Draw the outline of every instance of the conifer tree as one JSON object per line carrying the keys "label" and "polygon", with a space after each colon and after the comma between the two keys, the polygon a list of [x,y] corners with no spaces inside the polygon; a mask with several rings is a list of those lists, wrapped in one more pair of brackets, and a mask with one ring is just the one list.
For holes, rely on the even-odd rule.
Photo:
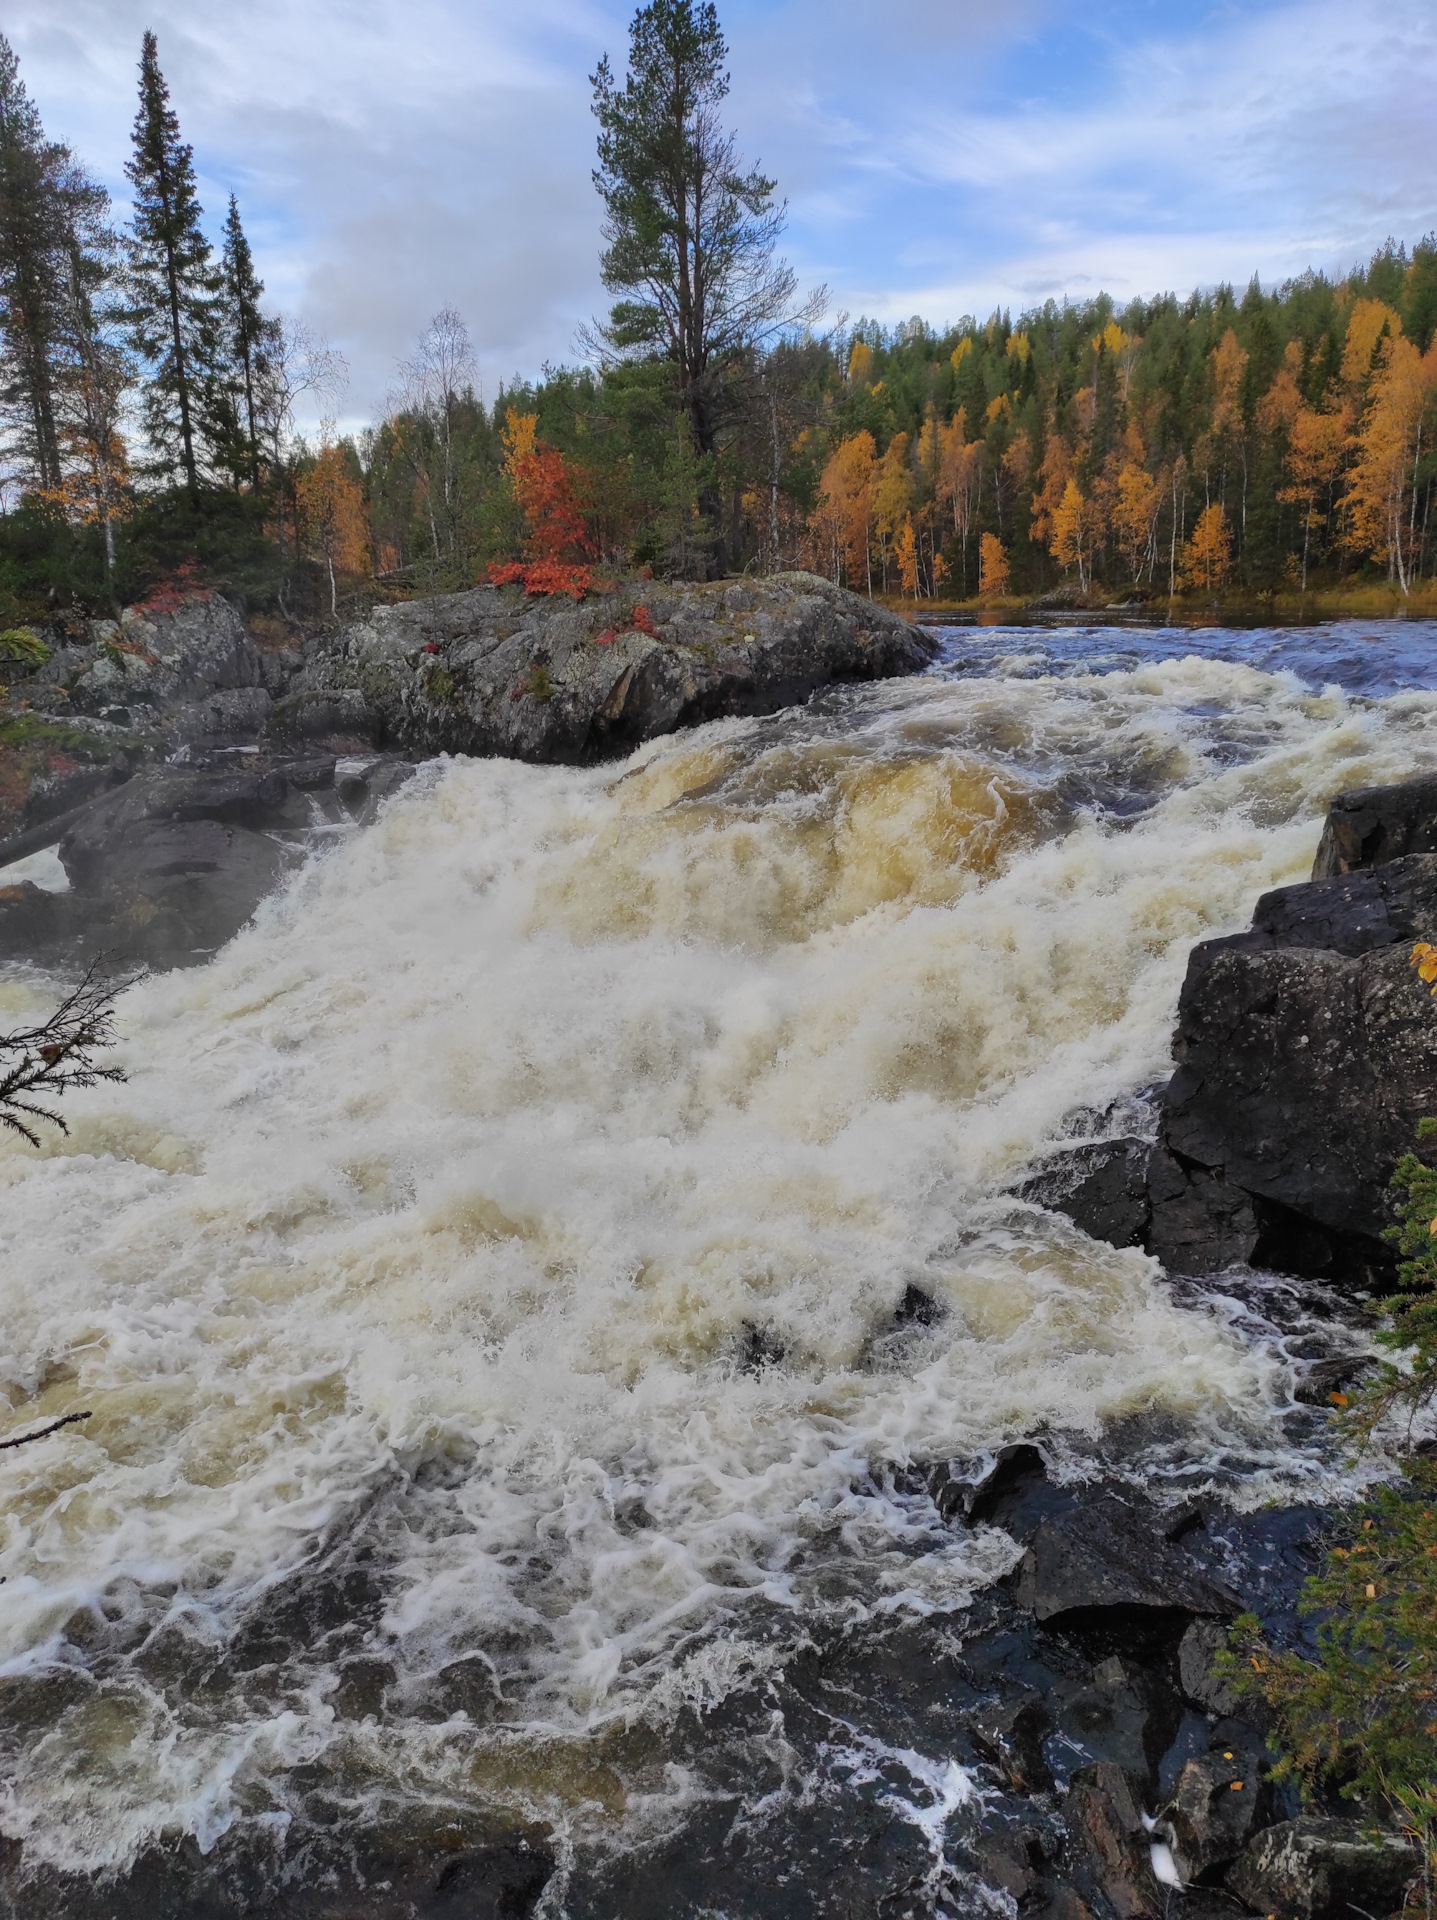
{"label": "conifer tree", "polygon": [[191,147],[181,141],[178,121],[158,62],[156,36],[145,32],[140,67],[140,104],[133,132],[133,156],[125,170],[135,192],[130,252],[130,342],[148,370],[143,399],[147,431],[160,472],[180,470],[192,502],[198,498],[201,454],[217,435],[206,396],[216,360],[218,286],[209,244],[201,228]]}
{"label": "conifer tree", "polygon": [[259,483],[261,393],[272,326],[258,306],[265,288],[255,272],[251,250],[242,226],[237,200],[232,192],[224,232],[222,264],[225,348],[232,380],[238,444],[233,464],[237,478],[242,475],[256,488]]}
{"label": "conifer tree", "polygon": [[59,265],[63,257],[63,181],[70,158],[65,148],[45,139],[39,116],[19,77],[16,57],[8,42],[0,35],[0,396],[16,426],[23,460],[41,490],[55,488],[60,482],[60,456],[55,387],[60,300]]}
{"label": "conifer tree", "polygon": [[[719,117],[729,86],[726,45],[712,0],[653,0],[633,16],[627,80],[621,89],[605,56],[592,77],[594,113],[599,123],[598,168],[592,176],[605,208],[601,273],[606,288],[619,296],[608,321],[589,337],[607,356],[667,359],[676,371],[679,396],[699,461],[711,461],[737,389],[735,377],[750,354],[786,327],[817,315],[827,298],[822,290],[803,305],[795,305],[796,276],[775,253],[785,211],[774,199],[775,183],[756,169],[742,170],[734,137]],[[701,510],[717,524],[718,496],[706,485]]]}

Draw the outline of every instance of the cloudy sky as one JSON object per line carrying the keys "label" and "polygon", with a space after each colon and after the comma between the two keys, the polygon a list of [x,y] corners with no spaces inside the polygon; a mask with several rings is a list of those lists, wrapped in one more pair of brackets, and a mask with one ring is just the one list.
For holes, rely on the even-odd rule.
{"label": "cloudy sky", "polygon": [[[1437,224],[1437,6],[1422,0],[985,0],[719,0],[732,58],[732,117],[745,152],[776,176],[790,203],[789,255],[806,284],[827,283],[837,309],[894,321],[919,312],[934,323],[1106,288],[1117,297],[1349,265],[1391,234],[1410,242]],[[601,306],[588,75],[606,49],[621,64],[634,0],[6,0],[3,23],[51,135],[66,140],[122,201],[140,33],[152,26],[186,138],[193,143],[211,230],[236,191],[273,304],[306,317],[346,353],[353,375],[346,415],[357,421],[381,406],[399,359],[436,308],[454,305],[470,324],[489,394],[503,378],[573,356],[574,326]]]}

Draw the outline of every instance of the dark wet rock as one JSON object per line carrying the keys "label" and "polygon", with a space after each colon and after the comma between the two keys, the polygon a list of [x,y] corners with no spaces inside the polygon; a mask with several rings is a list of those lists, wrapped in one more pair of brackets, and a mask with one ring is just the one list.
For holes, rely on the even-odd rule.
{"label": "dark wet rock", "polygon": [[1313,880],[1348,874],[1415,854],[1437,854],[1437,775],[1426,775],[1390,785],[1353,790],[1337,795],[1331,803],[1313,866]]}
{"label": "dark wet rock", "polygon": [[1018,1571],[1015,1588],[1016,1601],[1042,1623],[1111,1609],[1231,1617],[1241,1610],[1237,1598],[1206,1571],[1181,1544],[1164,1540],[1158,1524],[1109,1493],[1041,1521]]}
{"label": "dark wet rock", "polygon": [[104,763],[69,767],[43,775],[32,783],[26,795],[22,816],[24,829],[32,829],[73,811],[87,801],[128,779],[132,769],[125,756],[117,754]]}
{"label": "dark wet rock", "polygon": [[700,1808],[677,1835],[655,1848],[597,1863],[570,1883],[564,1910],[574,1920],[705,1920],[714,1914],[784,1916],[784,1920],[876,1920],[933,1910],[923,1896],[933,1860],[922,1831],[876,1797],[858,1797],[840,1821],[822,1797],[804,1804],[785,1797],[766,1820],[742,1821],[733,1802]]}
{"label": "dark wet rock", "polygon": [[72,937],[75,925],[73,905],[67,895],[41,888],[31,880],[0,886],[0,952],[32,953],[48,951]]}
{"label": "dark wet rock", "polygon": [[38,954],[66,943],[108,953],[113,959],[162,966],[193,963],[232,937],[291,868],[301,839],[317,818],[371,817],[379,799],[413,769],[392,762],[375,764],[357,805],[347,810],[334,792],[335,761],[332,755],[273,761],[260,756],[222,754],[203,762],[147,769],[10,846],[12,860],[37,835],[43,845],[58,831],[59,854],[72,891],[42,895],[33,887],[8,890],[13,898],[0,901],[0,952]]}
{"label": "dark wet rock", "polygon": [[1074,1774],[1065,1809],[1065,1821],[1088,1860],[1101,1891],[1117,1920],[1165,1920],[1166,1900],[1151,1866],[1151,1844],[1144,1821],[1144,1783],[1116,1764],[1103,1760]]}
{"label": "dark wet rock", "polygon": [[1272,1797],[1255,1752],[1231,1746],[1189,1760],[1182,1768],[1163,1818],[1170,1832],[1174,1863],[1183,1882],[1214,1882],[1257,1833],[1269,1824],[1272,1817]]}
{"label": "dark wet rock", "polygon": [[1178,1668],[1181,1687],[1186,1698],[1210,1713],[1222,1716],[1234,1715],[1242,1705],[1229,1680],[1216,1671],[1217,1657],[1227,1649],[1228,1630],[1222,1623],[1209,1619],[1195,1619],[1186,1630],[1178,1647]]}
{"label": "dark wet rock", "polygon": [[1355,1820],[1305,1815],[1267,1829],[1252,1840],[1227,1873],[1227,1886],[1260,1912],[1281,1914],[1284,1920],[1353,1920],[1353,1913],[1382,1916],[1401,1905],[1404,1888],[1420,1869],[1415,1849],[1398,1833],[1374,1833]]}
{"label": "dark wet rock", "polygon": [[[1152,1246],[1167,1265],[1188,1273],[1233,1257],[1286,1270],[1373,1285],[1390,1269],[1391,1255],[1380,1238],[1393,1217],[1387,1183],[1396,1160],[1410,1147],[1437,1085],[1437,1017],[1401,946],[1353,958],[1312,949],[1195,953],[1182,995],[1175,1051],[1180,1063],[1164,1098],[1163,1135],[1169,1161],[1189,1179],[1186,1189],[1155,1168]],[[1196,1223],[1204,1207],[1213,1221],[1208,1248]]]}
{"label": "dark wet rock", "polygon": [[337,1805],[322,1824],[298,1819],[285,1830],[273,1822],[245,1822],[229,1830],[206,1855],[191,1838],[151,1845],[122,1873],[104,1878],[69,1874],[26,1861],[24,1848],[10,1842],[0,1856],[0,1920],[242,1920],[242,1916],[264,1916],[264,1920],[527,1920],[554,1871],[554,1857],[542,1833],[519,1822],[484,1821],[426,1806],[376,1810],[356,1826]]}
{"label": "dark wet rock", "polygon": [[1388,1182],[1437,1089],[1437,1011],[1407,962],[1413,940],[1437,934],[1437,776],[1337,797],[1333,803],[1312,881],[1261,895],[1248,932],[1196,945],[1190,956],[1173,1048],[1177,1069],[1160,1096],[1158,1138],[1146,1159],[1136,1138],[1074,1143],[1027,1183],[1024,1196],[1066,1213],[1087,1231],[1118,1246],[1143,1245],[1174,1275],[1212,1274],[1241,1264],[1333,1282],[1367,1294],[1388,1290],[1395,1260],[1383,1236],[1393,1217]]}
{"label": "dark wet rock", "polygon": [[1092,1759],[1109,1761],[1125,1769],[1135,1781],[1154,1782],[1163,1756],[1172,1743],[1183,1710],[1172,1689],[1164,1660],[1149,1665],[1115,1653],[1097,1662],[1085,1677],[1058,1690],[1059,1721],[1065,1735]]}
{"label": "dark wet rock", "polygon": [[270,720],[271,733],[313,738],[319,732],[354,732],[424,755],[444,751],[573,764],[620,755],[651,738],[713,718],[770,712],[802,701],[827,684],[919,671],[931,661],[939,642],[869,601],[809,574],[787,574],[750,582],[699,586],[655,582],[616,589],[577,605],[566,599],[532,600],[491,586],[380,609],[313,647]]}
{"label": "dark wet rock", "polygon": [[986,1886],[1004,1893],[1021,1906],[1041,1888],[1046,1861],[1044,1850],[1039,1840],[1031,1831],[1020,1828],[1014,1831],[984,1835],[974,1846],[974,1857],[979,1875]]}
{"label": "dark wet rock", "polygon": [[1202,944],[1201,952],[1208,955],[1224,951],[1261,951],[1276,947],[1322,949],[1351,957],[1425,937],[1437,929],[1437,855],[1421,854],[1396,859],[1392,863],[1342,877],[1322,878],[1277,889],[1258,897],[1250,931]]}
{"label": "dark wet rock", "polygon": [[1148,1172],[1151,1144],[1145,1140],[1127,1136],[1110,1140],[1080,1143],[1065,1151],[1018,1190],[1022,1196],[1067,1215],[1088,1234],[1118,1247],[1138,1246],[1146,1243],[1150,1218]]}
{"label": "dark wet rock", "polygon": [[188,703],[174,710],[170,717],[169,730],[172,738],[180,742],[255,743],[264,731],[273,706],[271,695],[261,687],[249,687],[215,692],[204,699]]}
{"label": "dark wet rock", "polygon": [[1029,1441],[1003,1446],[975,1475],[957,1462],[946,1463],[929,1478],[940,1512],[949,1519],[960,1515],[972,1525],[995,1524],[1024,1542],[1031,1537],[1045,1516],[1069,1509],[1077,1496],[1049,1480],[1043,1452]]}
{"label": "dark wet rock", "polygon": [[979,1706],[968,1714],[968,1725],[977,1749],[997,1768],[1011,1790],[1026,1794],[1044,1790],[1052,1786],[1052,1776],[1043,1753],[1043,1743],[1053,1727],[1052,1711],[1042,1695],[1032,1688],[1018,1687],[1002,1699]]}

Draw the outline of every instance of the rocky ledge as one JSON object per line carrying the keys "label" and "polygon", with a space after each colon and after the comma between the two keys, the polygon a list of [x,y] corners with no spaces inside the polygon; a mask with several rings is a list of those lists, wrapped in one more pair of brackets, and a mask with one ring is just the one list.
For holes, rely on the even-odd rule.
{"label": "rocky ledge", "polygon": [[274,730],[305,736],[343,726],[363,726],[375,740],[415,754],[442,751],[576,764],[625,753],[655,736],[724,716],[767,713],[805,700],[821,686],[920,671],[937,653],[936,640],[882,608],[810,574],[791,573],[759,580],[700,586],[652,582],[600,594],[578,605],[564,599],[530,600],[493,587],[376,609],[367,619],[323,640],[308,657],[270,721]]}
{"label": "rocky ledge", "polygon": [[1111,1139],[1077,1146],[1039,1174],[1027,1191],[1117,1245],[1144,1245],[1175,1275],[1196,1275],[1244,1264],[1369,1292],[1385,1290],[1395,1259],[1382,1234],[1395,1217],[1388,1185],[1395,1162],[1413,1146],[1418,1119],[1437,1110],[1437,1009],[1408,962],[1414,940],[1437,937],[1437,776],[1346,793],[1333,800],[1310,881],[1275,890],[1258,899],[1250,930],[1194,947],[1180,1000],[1172,1079],[1157,1093],[1157,1140]]}

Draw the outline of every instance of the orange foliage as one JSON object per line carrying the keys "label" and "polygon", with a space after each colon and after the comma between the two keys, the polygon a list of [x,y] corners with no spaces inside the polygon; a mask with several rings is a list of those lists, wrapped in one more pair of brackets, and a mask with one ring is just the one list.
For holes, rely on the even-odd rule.
{"label": "orange foliage", "polygon": [[1005,594],[1009,586],[1010,570],[1007,552],[1000,541],[992,533],[986,532],[981,537],[979,548],[979,592],[985,599]]}
{"label": "orange foliage", "polygon": [[1395,333],[1380,341],[1366,416],[1356,439],[1357,459],[1350,475],[1345,507],[1348,543],[1360,551],[1384,556],[1390,577],[1407,593],[1416,534],[1415,483],[1427,414],[1437,387],[1437,345],[1423,358],[1411,342]]}
{"label": "orange foliage", "polygon": [[537,562],[575,562],[593,554],[592,538],[576,494],[575,477],[561,452],[537,440],[537,415],[520,415],[510,408],[501,434],[506,450],[505,468],[527,523],[525,543],[527,558]]}
{"label": "orange foliage", "polygon": [[906,518],[895,542],[895,556],[903,592],[916,599],[919,589],[919,572],[918,551],[911,515]]}
{"label": "orange foliage", "polygon": [[326,564],[331,590],[331,611],[337,614],[336,573],[359,574],[367,568],[369,549],[369,529],[362,487],[349,471],[342,448],[333,445],[323,448],[313,467],[297,480],[294,490],[300,538],[313,557]]}
{"label": "orange foliage", "polygon": [[1191,539],[1184,548],[1183,577],[1185,585],[1211,590],[1223,586],[1232,567],[1231,532],[1224,509],[1220,503],[1213,503],[1199,516]]}
{"label": "orange foliage", "polygon": [[821,476],[819,498],[809,523],[829,551],[836,574],[841,566],[851,587],[862,581],[871,592],[872,582],[870,548],[876,468],[876,450],[873,436],[865,430],[843,441],[830,457]]}
{"label": "orange foliage", "polygon": [[532,562],[507,562],[490,564],[486,576],[489,584],[500,586],[514,584],[522,585],[526,594],[536,596],[566,594],[580,602],[594,587],[594,570],[590,565],[566,563],[554,560],[540,560]]}

